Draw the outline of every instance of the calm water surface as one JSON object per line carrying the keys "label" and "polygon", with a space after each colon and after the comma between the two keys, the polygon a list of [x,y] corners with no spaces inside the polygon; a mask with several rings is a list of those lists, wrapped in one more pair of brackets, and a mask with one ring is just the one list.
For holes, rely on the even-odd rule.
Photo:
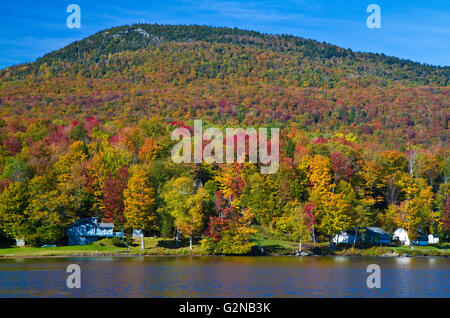
{"label": "calm water surface", "polygon": [[[450,297],[449,281],[450,265],[450,258],[416,258],[396,257],[392,258],[360,257],[110,257],[72,258],[30,258],[0,259],[0,297]],[[70,264],[78,264],[81,268],[81,289],[67,289],[66,284],[66,267]],[[369,264],[378,264],[381,268],[381,289],[368,289],[365,284],[369,274],[365,271]]]}

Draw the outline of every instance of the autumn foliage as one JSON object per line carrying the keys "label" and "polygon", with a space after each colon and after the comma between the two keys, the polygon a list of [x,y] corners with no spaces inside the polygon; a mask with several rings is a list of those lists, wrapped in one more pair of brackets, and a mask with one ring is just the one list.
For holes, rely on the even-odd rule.
{"label": "autumn foliage", "polygon": [[[449,238],[450,161],[449,156],[449,68],[429,66],[375,54],[358,53],[326,44],[291,36],[269,35],[235,29],[183,26],[138,25],[149,34],[148,38],[135,31],[138,26],[126,26],[99,33],[47,55],[33,63],[15,66],[0,71],[0,231],[12,239],[22,238],[34,245],[65,243],[67,226],[76,220],[94,216],[123,227],[127,233],[139,228],[149,235],[202,239],[202,247],[215,254],[245,254],[252,250],[257,229],[272,231],[288,240],[307,242],[327,241],[340,231],[365,226],[379,226],[391,233],[398,227],[406,228],[412,238],[420,233],[439,233],[444,240]],[[257,164],[173,164],[170,155],[173,144],[169,134],[178,126],[193,130],[193,119],[202,119],[205,127],[280,128],[280,167],[275,175],[262,175]],[[119,41],[113,35],[125,30]]]}

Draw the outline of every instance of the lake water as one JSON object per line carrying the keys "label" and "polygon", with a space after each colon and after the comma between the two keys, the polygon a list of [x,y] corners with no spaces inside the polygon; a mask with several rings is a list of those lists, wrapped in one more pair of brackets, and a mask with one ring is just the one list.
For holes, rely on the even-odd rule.
{"label": "lake water", "polygon": [[[450,273],[450,259],[430,257],[418,258],[396,257],[391,258],[369,257],[103,257],[81,258],[71,257],[69,258],[30,258],[0,259],[0,297],[450,297],[449,281]],[[66,285],[66,269],[69,264],[78,264],[81,269],[81,289],[68,289]],[[370,273],[366,273],[366,269],[369,264],[378,264],[381,269],[381,289],[371,289],[367,287],[366,280]]]}

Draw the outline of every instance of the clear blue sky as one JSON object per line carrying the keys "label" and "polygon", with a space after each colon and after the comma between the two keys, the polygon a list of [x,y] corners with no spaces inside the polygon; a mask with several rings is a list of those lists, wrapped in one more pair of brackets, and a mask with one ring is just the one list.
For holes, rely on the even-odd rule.
{"label": "clear blue sky", "polygon": [[[106,28],[140,22],[166,24],[196,24],[235,27],[275,34],[282,33],[295,35],[327,42],[357,51],[382,53],[424,63],[439,65],[450,65],[450,0],[290,0],[276,1],[252,0],[246,1],[224,0],[215,1],[205,0],[160,0],[156,1],[134,0],[119,1],[115,0],[67,0],[40,1],[36,0],[0,0],[0,68],[20,63],[33,61],[44,54],[62,47]],[[66,8],[70,3],[78,4],[81,8],[81,29],[69,29],[66,25],[67,16]],[[369,15],[366,11],[367,6],[372,3],[378,4],[381,8],[381,29],[368,29],[365,21]]]}

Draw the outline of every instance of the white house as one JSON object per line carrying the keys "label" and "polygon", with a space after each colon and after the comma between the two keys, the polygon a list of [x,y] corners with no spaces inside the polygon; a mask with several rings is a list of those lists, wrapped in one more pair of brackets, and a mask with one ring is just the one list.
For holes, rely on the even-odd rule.
{"label": "white house", "polygon": [[439,239],[438,235],[429,234],[428,237],[428,243],[431,244],[437,244],[439,243]]}
{"label": "white house", "polygon": [[19,238],[21,239],[16,239],[16,246],[21,247],[25,246],[25,242],[23,238]]}
{"label": "white house", "polygon": [[401,228],[399,228],[394,232],[393,237],[393,239],[397,239],[405,245],[409,246],[410,245],[410,241],[408,236],[407,231]]}
{"label": "white house", "polygon": [[[336,244],[342,243],[349,244],[353,244],[355,240],[355,232],[354,230],[350,230],[348,231],[342,231],[334,236],[332,241]],[[356,241],[359,241],[358,237],[357,236]]]}

